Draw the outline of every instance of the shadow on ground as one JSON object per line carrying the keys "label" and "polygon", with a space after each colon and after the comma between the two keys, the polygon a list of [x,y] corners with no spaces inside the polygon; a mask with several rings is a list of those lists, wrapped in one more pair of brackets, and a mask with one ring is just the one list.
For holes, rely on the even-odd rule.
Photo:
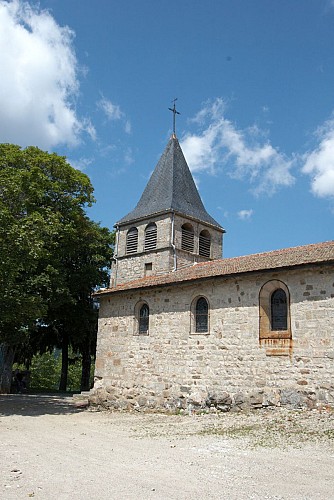
{"label": "shadow on ground", "polygon": [[25,416],[40,416],[45,414],[54,415],[78,413],[84,410],[76,407],[73,401],[72,396],[59,394],[10,394],[8,395],[0,395],[0,416],[20,415]]}

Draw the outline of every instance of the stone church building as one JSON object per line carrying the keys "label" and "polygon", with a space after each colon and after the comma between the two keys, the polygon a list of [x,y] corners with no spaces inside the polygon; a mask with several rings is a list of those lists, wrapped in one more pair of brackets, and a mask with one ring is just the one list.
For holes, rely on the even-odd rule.
{"label": "stone church building", "polygon": [[110,288],[100,290],[96,295],[100,303],[99,323],[94,387],[90,394],[90,401],[112,408],[202,408],[215,407],[223,411],[272,405],[286,405],[296,407],[334,405],[334,241],[227,259],[222,258],[224,228],[206,212],[177,139],[173,133],[136,207],[116,224],[117,233]]}

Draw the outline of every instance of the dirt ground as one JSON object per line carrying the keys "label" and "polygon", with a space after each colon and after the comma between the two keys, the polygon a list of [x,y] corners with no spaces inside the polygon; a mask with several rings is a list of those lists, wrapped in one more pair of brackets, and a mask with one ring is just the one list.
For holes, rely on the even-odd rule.
{"label": "dirt ground", "polygon": [[245,414],[173,415],[90,411],[77,408],[70,397],[43,395],[0,395],[0,498],[4,500],[33,498],[46,500],[53,499],[156,499],[331,499],[334,495],[334,412],[271,410],[260,410]]}

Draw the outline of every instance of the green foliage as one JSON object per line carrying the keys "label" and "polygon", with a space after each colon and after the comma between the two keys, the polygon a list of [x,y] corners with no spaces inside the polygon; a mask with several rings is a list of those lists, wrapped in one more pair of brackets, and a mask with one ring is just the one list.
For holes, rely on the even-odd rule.
{"label": "green foliage", "polygon": [[96,333],[96,315],[91,293],[97,285],[105,285],[108,280],[108,270],[112,256],[113,234],[88,218],[84,210],[94,202],[93,188],[88,177],[80,171],[71,167],[64,157],[42,151],[34,146],[23,149],[16,145],[0,144],[0,321],[0,341],[16,349],[17,359],[29,359],[34,352],[43,352],[55,346],[61,347],[65,338],[77,349],[92,352]]}
{"label": "green foliage", "polygon": [[18,146],[0,143],[0,284],[2,292],[0,296],[0,339],[15,345],[18,339],[22,339],[28,328],[47,313],[49,304],[58,305],[76,301],[72,294],[85,286],[87,292],[93,286],[106,280],[106,267],[111,256],[111,246],[112,238],[107,228],[102,228],[87,217],[84,211],[85,206],[89,206],[94,202],[92,185],[86,175],[70,166],[65,157],[47,153],[31,146],[23,150]]}
{"label": "green foliage", "polygon": [[[52,353],[48,352],[41,354],[37,354],[33,356],[30,367],[29,391],[58,391],[61,369],[61,350],[54,349]],[[69,364],[69,369],[67,385],[67,390],[70,392],[80,392],[81,372],[81,357],[75,355],[71,350],[69,358],[74,359],[74,362]],[[13,366],[13,370],[18,369],[22,371],[25,370],[24,365],[14,364]],[[93,369],[92,367],[91,380],[93,376]]]}
{"label": "green foliage", "polygon": [[91,205],[94,200],[92,195],[93,189],[87,176],[69,165],[64,157],[44,152],[32,146],[23,150],[18,146],[0,143],[0,285],[2,293],[0,297],[0,340],[14,345],[25,339],[28,328],[40,317],[46,314],[48,302],[54,295],[65,300],[70,296],[60,272],[58,254],[62,244],[70,234],[78,217],[84,217],[83,209],[85,205]]}
{"label": "green foliage", "polygon": [[48,352],[41,355],[35,355],[32,359],[30,370],[30,389],[45,390],[58,390],[61,365],[61,357],[54,354],[56,353],[50,353]]}

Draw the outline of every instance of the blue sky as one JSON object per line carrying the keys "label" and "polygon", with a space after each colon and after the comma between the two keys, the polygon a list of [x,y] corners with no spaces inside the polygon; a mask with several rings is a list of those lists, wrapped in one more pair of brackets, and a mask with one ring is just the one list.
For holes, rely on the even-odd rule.
{"label": "blue sky", "polygon": [[168,109],[177,97],[177,134],[207,210],[226,230],[223,256],[228,257],[329,240],[333,239],[334,213],[334,0],[92,0],[47,0],[25,2],[0,0],[0,141],[23,145],[32,145],[67,156],[72,165],[83,170],[92,180],[97,201],[89,213],[90,217],[111,229],[117,220],[134,208],[172,132],[172,114]]}

